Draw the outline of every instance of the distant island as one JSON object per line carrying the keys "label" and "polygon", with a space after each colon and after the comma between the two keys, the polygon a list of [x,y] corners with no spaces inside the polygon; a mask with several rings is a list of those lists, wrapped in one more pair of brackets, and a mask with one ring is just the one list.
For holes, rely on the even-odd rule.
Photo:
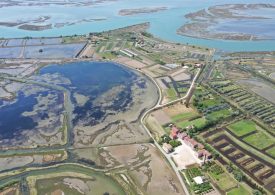
{"label": "distant island", "polygon": [[[224,5],[220,5],[209,7],[208,9],[204,9],[185,15],[185,17],[191,21],[183,25],[177,31],[178,34],[197,38],[212,39],[235,40],[268,40],[275,39],[274,35],[275,33],[269,28],[275,21],[275,15],[272,14],[267,16],[258,13],[263,13],[274,10],[275,13],[275,5],[269,4],[226,4]],[[264,29],[269,33],[262,34],[260,29]],[[261,28],[258,28],[259,23],[261,23]]]}
{"label": "distant island", "polygon": [[119,15],[124,16],[135,15],[140,14],[153,13],[161,11],[167,10],[167,7],[155,7],[151,8],[147,7],[142,7],[144,8],[128,9],[123,9],[119,11]]}
{"label": "distant island", "polygon": [[56,23],[55,23],[51,21],[50,22],[51,16],[39,16],[39,17],[27,20],[6,21],[0,21],[0,26],[11,27],[17,27],[15,28],[31,31],[41,31],[50,29],[55,28],[60,28],[66,26],[68,26],[81,23],[84,22],[90,22],[97,21],[106,20],[106,18],[89,18],[77,20],[73,20]]}

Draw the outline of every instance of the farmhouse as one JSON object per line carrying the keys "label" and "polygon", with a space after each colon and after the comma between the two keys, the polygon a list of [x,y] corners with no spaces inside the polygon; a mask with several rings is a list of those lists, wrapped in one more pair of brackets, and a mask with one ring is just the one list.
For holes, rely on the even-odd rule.
{"label": "farmhouse", "polygon": [[182,133],[178,133],[177,137],[180,139],[184,140],[184,138],[188,136],[187,133],[183,132]]}
{"label": "farmhouse", "polygon": [[[182,168],[195,164],[201,165],[208,161],[212,158],[212,154],[205,149],[204,145],[191,138],[186,132],[180,132],[178,128],[174,125],[170,125],[171,130],[170,133],[170,138],[173,139],[178,139],[182,144],[182,145],[175,148],[175,152],[171,154],[173,154],[173,158],[178,166]],[[163,144],[163,149],[164,149],[166,153],[170,153],[173,149],[171,145],[166,143]]]}
{"label": "farmhouse", "polygon": [[205,162],[206,161],[209,160],[212,158],[212,154],[206,150],[204,149],[198,151],[198,156],[199,158],[203,158]]}
{"label": "farmhouse", "polygon": [[171,129],[170,136],[171,139],[176,139],[178,137],[179,129],[177,127],[173,126]]}
{"label": "farmhouse", "polygon": [[183,141],[185,141],[183,142],[189,146],[194,150],[198,147],[198,142],[188,136],[186,137],[185,137]]}

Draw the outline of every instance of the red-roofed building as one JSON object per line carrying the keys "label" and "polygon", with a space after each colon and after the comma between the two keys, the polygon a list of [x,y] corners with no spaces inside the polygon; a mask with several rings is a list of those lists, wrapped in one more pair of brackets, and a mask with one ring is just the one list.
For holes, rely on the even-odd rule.
{"label": "red-roofed building", "polygon": [[193,149],[196,149],[198,145],[198,142],[188,136],[186,137],[185,137],[183,141],[189,146]]}
{"label": "red-roofed building", "polygon": [[204,149],[200,150],[198,152],[198,157],[200,158],[204,158],[204,161],[206,161],[212,158],[212,154],[208,151]]}
{"label": "red-roofed building", "polygon": [[179,129],[177,127],[173,126],[171,129],[170,136],[171,139],[176,139],[179,132]]}
{"label": "red-roofed building", "polygon": [[184,140],[184,138],[188,136],[187,133],[183,132],[182,133],[178,133],[178,136],[176,136],[180,139]]}

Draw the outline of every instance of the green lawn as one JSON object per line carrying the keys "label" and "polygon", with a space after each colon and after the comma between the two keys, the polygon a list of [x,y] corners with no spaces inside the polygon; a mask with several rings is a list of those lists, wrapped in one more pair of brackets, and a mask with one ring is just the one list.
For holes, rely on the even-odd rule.
{"label": "green lawn", "polygon": [[215,180],[215,182],[221,190],[226,191],[229,189],[230,189],[236,186],[236,181],[230,177],[227,173],[218,174],[218,175],[212,172],[209,172],[210,176]]}
{"label": "green lawn", "polygon": [[223,110],[216,111],[209,114],[206,116],[211,120],[218,120],[222,118],[226,118],[230,116],[231,115],[231,111],[227,109],[223,109]]}
{"label": "green lawn", "polygon": [[265,133],[263,132],[258,132],[256,133],[251,135],[244,138],[243,140],[247,143],[255,147],[260,150],[265,148],[275,143],[273,139]]}
{"label": "green lawn", "polygon": [[186,121],[188,120],[180,122],[175,125],[179,126],[181,128],[185,128],[190,125],[193,125],[197,127],[198,128],[203,128],[206,124],[206,119],[204,118],[200,118],[190,121]]}
{"label": "green lawn", "polygon": [[184,120],[197,116],[198,114],[194,112],[186,112],[184,113],[183,113],[176,115],[172,117],[172,121],[174,122],[182,120]]}
{"label": "green lawn", "polygon": [[241,185],[237,188],[235,188],[228,192],[227,195],[250,195],[249,191],[248,191]]}
{"label": "green lawn", "polygon": [[275,147],[271,147],[273,148],[268,149],[266,152],[271,155],[271,156],[275,158]]}
{"label": "green lawn", "polygon": [[220,103],[217,99],[208,99],[201,102],[202,103],[204,108],[216,105]]}
{"label": "green lawn", "polygon": [[252,121],[246,120],[243,120],[239,121],[235,123],[228,126],[227,128],[236,135],[238,136],[242,136],[254,131],[258,129],[256,129],[256,124]]}
{"label": "green lawn", "polygon": [[182,87],[183,88],[178,88],[178,90],[180,93],[184,93],[188,91],[188,88]]}
{"label": "green lawn", "polygon": [[114,55],[110,52],[105,52],[101,54],[101,56],[107,59],[113,59],[117,56]]}
{"label": "green lawn", "polygon": [[166,90],[166,93],[169,99],[172,100],[176,99],[177,98],[177,94],[174,88],[170,88]]}
{"label": "green lawn", "polygon": [[212,75],[213,78],[224,78],[223,74],[217,69],[215,69]]}

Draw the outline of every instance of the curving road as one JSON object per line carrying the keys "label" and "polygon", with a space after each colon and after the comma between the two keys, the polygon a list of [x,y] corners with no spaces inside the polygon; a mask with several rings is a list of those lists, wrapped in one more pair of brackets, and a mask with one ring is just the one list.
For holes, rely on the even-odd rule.
{"label": "curving road", "polygon": [[180,98],[164,104],[160,104],[160,103],[162,99],[162,94],[161,89],[157,83],[154,79],[154,78],[148,75],[147,75],[156,85],[159,91],[160,96],[159,97],[158,103],[152,108],[146,111],[142,116],[140,120],[141,123],[143,127],[154,142],[157,147],[162,153],[168,161],[176,174],[184,190],[186,195],[189,195],[189,192],[175,164],[169,156],[169,155],[166,154],[162,148],[157,142],[154,138],[150,131],[145,124],[145,123],[144,119],[148,116],[147,115],[153,111],[160,109],[167,106],[172,105],[185,99],[190,95],[191,95],[192,91],[191,89],[194,87],[202,69],[199,69],[194,78],[192,81],[192,82],[188,91],[185,96]]}

